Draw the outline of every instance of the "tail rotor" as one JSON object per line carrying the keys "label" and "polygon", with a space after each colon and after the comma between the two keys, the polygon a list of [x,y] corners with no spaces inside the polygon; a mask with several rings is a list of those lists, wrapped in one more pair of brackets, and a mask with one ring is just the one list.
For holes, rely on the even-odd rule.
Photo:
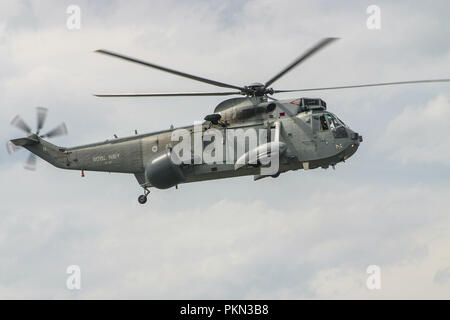
{"label": "tail rotor", "polygon": [[[40,133],[44,126],[47,117],[48,109],[43,107],[36,107],[37,116],[37,120],[36,131],[37,132],[33,133],[30,127],[23,119],[20,115],[15,116],[11,122],[11,126],[12,125],[26,133],[28,137],[32,137],[39,140],[39,138],[52,138],[68,134],[67,128],[64,122],[60,124],[51,130],[42,135]],[[30,170],[36,170],[37,156],[31,152],[24,166],[25,169]],[[7,150],[10,155],[23,148],[16,145],[9,140],[6,145]]]}

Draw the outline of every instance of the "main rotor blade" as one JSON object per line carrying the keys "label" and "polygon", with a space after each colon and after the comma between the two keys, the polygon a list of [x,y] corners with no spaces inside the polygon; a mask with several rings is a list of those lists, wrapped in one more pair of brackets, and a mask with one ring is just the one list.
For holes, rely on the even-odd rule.
{"label": "main rotor blade", "polygon": [[395,82],[376,83],[370,84],[353,85],[345,86],[328,87],[314,88],[301,89],[293,90],[274,90],[274,93],[299,92],[306,91],[333,90],[338,89],[356,88],[367,87],[385,86],[394,85],[408,84],[425,83],[433,83],[446,82],[450,82],[450,79],[428,79],[426,80],[401,81]]}
{"label": "main rotor blade", "polygon": [[61,124],[53,129],[42,136],[43,138],[45,137],[50,138],[68,134],[68,132],[67,128],[65,124],[66,123],[61,123]]}
{"label": "main rotor blade", "polygon": [[11,122],[11,124],[20,129],[24,131],[28,134],[31,133],[31,129],[19,115],[16,115]]}
{"label": "main rotor blade", "polygon": [[39,133],[43,126],[44,125],[47,114],[48,109],[41,107],[37,107],[37,130],[36,134],[40,134]]}
{"label": "main rotor blade", "polygon": [[134,93],[112,94],[94,94],[95,96],[100,97],[154,97],[177,96],[216,96],[235,95],[239,95],[242,93],[237,91],[235,92],[209,92],[211,93],[205,92],[190,92],[168,93]]}
{"label": "main rotor blade", "polygon": [[339,38],[326,38],[320,41],[320,42],[300,56],[276,75],[268,81],[265,84],[265,88],[266,88],[283,76],[295,67],[300,63],[304,61],[311,56],[332,42],[338,39]]}
{"label": "main rotor blade", "polygon": [[154,68],[163,71],[194,80],[202,82],[221,87],[230,88],[241,90],[244,90],[244,88],[237,86],[208,79],[179,71],[171,69],[161,66],[148,62],[130,57],[117,53],[102,49],[94,51],[96,52],[115,57],[132,62]]}
{"label": "main rotor blade", "polygon": [[36,169],[36,165],[37,159],[36,155],[32,153],[30,153],[30,154],[25,165],[24,166],[25,169],[33,171]]}

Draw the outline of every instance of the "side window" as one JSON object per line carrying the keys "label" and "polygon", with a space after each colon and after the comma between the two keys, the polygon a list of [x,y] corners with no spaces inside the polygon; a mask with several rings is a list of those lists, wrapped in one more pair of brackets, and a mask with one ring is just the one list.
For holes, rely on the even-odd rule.
{"label": "side window", "polygon": [[318,132],[320,128],[320,124],[319,117],[317,116],[312,116],[313,121],[312,122],[312,126],[313,132]]}
{"label": "side window", "polygon": [[321,115],[320,118],[320,129],[321,131],[325,131],[329,129],[328,124],[326,120],[325,115]]}

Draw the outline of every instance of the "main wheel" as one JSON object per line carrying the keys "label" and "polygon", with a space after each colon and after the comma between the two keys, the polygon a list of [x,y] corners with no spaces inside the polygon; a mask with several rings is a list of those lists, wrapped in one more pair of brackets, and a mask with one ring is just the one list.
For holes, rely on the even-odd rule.
{"label": "main wheel", "polygon": [[141,204],[145,204],[147,201],[147,196],[143,195],[140,195],[138,198],[138,202]]}

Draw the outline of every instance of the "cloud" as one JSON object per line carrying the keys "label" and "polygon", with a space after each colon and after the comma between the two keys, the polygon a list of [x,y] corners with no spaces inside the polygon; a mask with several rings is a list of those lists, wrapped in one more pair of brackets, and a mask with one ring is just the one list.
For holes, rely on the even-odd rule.
{"label": "cloud", "polygon": [[434,277],[434,281],[439,284],[444,284],[450,280],[450,267],[445,267],[447,268],[442,268],[437,271]]}
{"label": "cloud", "polygon": [[[426,297],[448,298],[449,284],[443,276],[449,265],[448,180],[445,119],[448,115],[447,83],[399,87],[299,94],[325,98],[330,109],[365,137],[357,154],[334,170],[297,171],[255,182],[249,177],[183,185],[177,190],[153,190],[146,206],[138,205],[136,199],[141,191],[133,176],[87,172],[85,179],[77,172],[59,170],[39,161],[38,171],[30,173],[21,169],[26,151],[9,156],[0,152],[0,216],[0,298],[383,298]],[[437,1],[431,6],[417,2],[408,6],[381,1],[382,29],[374,32],[366,29],[366,6],[355,1],[337,5],[324,1],[309,3],[294,1],[209,1],[135,1],[131,7],[127,1],[98,2],[78,1],[82,10],[82,30],[67,31],[65,2],[20,2],[0,3],[0,118],[3,141],[23,134],[6,124],[19,112],[31,126],[35,123],[35,105],[50,108],[47,129],[65,120],[71,134],[52,142],[68,146],[104,140],[115,133],[121,136],[150,131],[192,123],[212,111],[222,98],[156,99],[101,99],[91,96],[93,92],[162,91],[209,91],[217,88],[92,53],[94,49],[105,48],[206,77],[240,85],[268,79],[323,36],[341,36],[342,40],[310,59],[275,84],[278,89],[445,77],[450,73],[446,1]],[[65,289],[67,265],[79,264],[82,272],[82,291],[75,292]],[[381,265],[383,288],[379,293],[366,290],[367,265]],[[421,150],[427,146],[433,153],[412,156],[403,140]],[[431,158],[434,166],[411,166]],[[377,147],[381,136],[384,148]]]}
{"label": "cloud", "polygon": [[450,128],[447,121],[450,117],[450,103],[445,95],[441,95],[431,100],[424,106],[414,106],[406,107],[398,116],[391,120],[379,141],[379,148],[382,152],[386,152],[390,159],[404,163],[442,164],[446,165],[450,165]]}
{"label": "cloud", "polygon": [[[436,190],[423,186],[381,188],[375,185],[361,185],[350,193],[352,185],[342,182],[339,190],[320,190],[297,197],[297,201],[291,209],[276,209],[271,204],[273,200],[235,200],[228,198],[209,204],[196,203],[176,208],[165,202],[176,195],[153,194],[148,207],[140,206],[126,195],[120,195],[126,181],[124,176],[121,189],[116,185],[106,185],[103,175],[90,174],[85,182],[93,190],[98,190],[96,197],[82,196],[82,186],[65,188],[45,194],[35,192],[28,195],[26,203],[20,200],[20,180],[12,187],[10,203],[2,211],[0,247],[0,297],[5,298],[282,298],[422,297],[432,294],[437,297],[447,297],[449,282],[437,283],[433,280],[434,273],[449,261],[448,238],[450,225],[446,210],[449,205],[448,188]],[[49,190],[59,179],[62,185],[70,185],[81,178],[64,175],[63,171],[55,172],[45,168],[36,178],[48,178],[39,185],[39,190]],[[383,289],[375,294],[365,288],[366,267],[376,263],[382,267]],[[80,265],[82,274],[82,291],[72,292],[65,288],[65,269],[72,264]],[[413,274],[418,281],[416,291],[406,290],[406,279]],[[249,188],[246,198],[254,199],[258,192]],[[190,192],[187,187],[182,187],[187,194],[180,200],[187,204]],[[12,172],[4,178],[14,179],[16,173]]]}

